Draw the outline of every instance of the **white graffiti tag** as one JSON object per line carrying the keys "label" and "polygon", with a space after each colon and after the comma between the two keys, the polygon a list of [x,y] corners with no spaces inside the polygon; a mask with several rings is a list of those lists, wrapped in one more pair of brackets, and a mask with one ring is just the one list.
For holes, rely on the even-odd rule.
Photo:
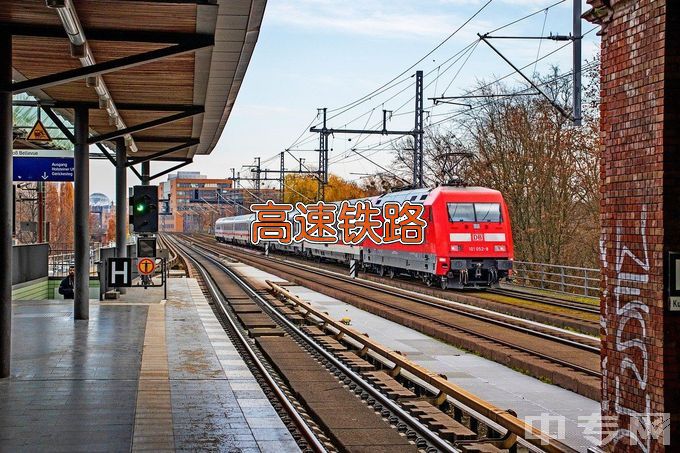
{"label": "white graffiti tag", "polygon": [[[609,440],[615,444],[625,439],[632,445],[637,445],[643,453],[650,451],[653,430],[651,418],[651,398],[647,390],[649,361],[649,353],[646,341],[649,307],[641,296],[641,290],[649,284],[650,264],[647,239],[647,206],[643,206],[640,215],[639,228],[635,228],[635,233],[631,241],[626,244],[623,233],[624,230],[620,224],[616,228],[614,277],[611,295],[614,299],[614,317],[611,321],[616,326],[615,351],[621,354],[614,380],[614,411],[619,418],[618,430]],[[626,396],[632,394],[643,395],[644,407],[632,407]],[[640,249],[637,255],[630,249],[634,244]]]}

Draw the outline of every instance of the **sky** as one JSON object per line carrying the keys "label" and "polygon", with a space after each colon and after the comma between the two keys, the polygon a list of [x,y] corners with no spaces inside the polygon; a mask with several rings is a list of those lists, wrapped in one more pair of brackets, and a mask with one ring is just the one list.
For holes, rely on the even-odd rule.
{"label": "sky", "polygon": [[[426,124],[442,121],[466,107],[445,105],[434,107],[430,97],[463,94],[482,81],[492,81],[512,72],[511,68],[483,42],[479,42],[477,33],[484,34],[533,12],[537,14],[492,34],[499,36],[546,36],[552,34],[568,35],[572,29],[572,0],[385,0],[269,0],[257,45],[229,120],[217,145],[209,156],[198,156],[184,170],[200,171],[210,177],[228,177],[233,167],[244,176],[250,171],[240,166],[252,164],[255,157],[262,157],[263,168],[279,169],[279,152],[290,148],[292,153],[286,155],[286,168],[291,169],[300,166],[295,159],[302,157],[311,165],[317,162],[318,135],[304,132],[313,124],[318,124],[317,108],[328,107],[328,127],[377,128],[382,118],[382,108],[393,111],[388,129],[413,130],[414,72],[424,70]],[[336,136],[330,138],[329,171],[352,180],[381,170],[379,166],[388,166],[392,157],[389,139],[379,136]],[[497,39],[490,42],[518,67],[527,66],[525,74],[544,73],[555,65],[565,73],[572,69],[571,45],[562,41],[517,39]],[[91,161],[91,192],[101,192],[114,197],[114,173],[109,161]],[[585,65],[599,50],[599,40],[594,29],[583,38],[583,60]],[[337,109],[365,96],[403,73],[386,91],[373,96],[345,112]],[[460,27],[486,4],[481,12],[421,62],[413,66]],[[521,80],[516,75],[503,80],[510,87],[520,86]],[[169,167],[173,164],[152,163],[152,174]],[[593,24],[582,21],[583,33],[593,29]],[[127,178],[131,186],[139,183],[131,172]],[[358,155],[353,148],[371,159],[372,163]]]}

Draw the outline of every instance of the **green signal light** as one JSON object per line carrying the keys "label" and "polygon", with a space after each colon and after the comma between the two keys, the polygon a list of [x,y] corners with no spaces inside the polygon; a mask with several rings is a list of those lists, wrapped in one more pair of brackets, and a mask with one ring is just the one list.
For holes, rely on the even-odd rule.
{"label": "green signal light", "polygon": [[139,203],[141,204],[137,204],[135,207],[136,212],[141,213],[142,213],[146,210],[146,206],[147,205]]}

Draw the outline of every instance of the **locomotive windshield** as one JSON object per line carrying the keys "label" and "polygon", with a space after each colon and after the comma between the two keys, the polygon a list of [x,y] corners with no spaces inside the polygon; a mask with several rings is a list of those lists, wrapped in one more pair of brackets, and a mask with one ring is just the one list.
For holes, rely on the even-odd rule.
{"label": "locomotive windshield", "polygon": [[475,222],[475,216],[474,205],[471,203],[448,203],[448,208],[449,218],[451,222]]}
{"label": "locomotive windshield", "polygon": [[499,203],[449,203],[447,204],[450,223],[451,222],[475,222],[479,223],[488,222],[501,222],[501,212]]}

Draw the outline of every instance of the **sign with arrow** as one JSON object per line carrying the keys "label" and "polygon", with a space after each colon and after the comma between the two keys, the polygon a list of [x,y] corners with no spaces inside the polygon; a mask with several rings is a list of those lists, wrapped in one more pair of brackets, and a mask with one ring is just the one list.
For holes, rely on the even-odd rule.
{"label": "sign with arrow", "polygon": [[13,151],[13,181],[38,181],[53,182],[74,181],[74,165],[73,152],[66,150],[51,150],[17,149]]}

